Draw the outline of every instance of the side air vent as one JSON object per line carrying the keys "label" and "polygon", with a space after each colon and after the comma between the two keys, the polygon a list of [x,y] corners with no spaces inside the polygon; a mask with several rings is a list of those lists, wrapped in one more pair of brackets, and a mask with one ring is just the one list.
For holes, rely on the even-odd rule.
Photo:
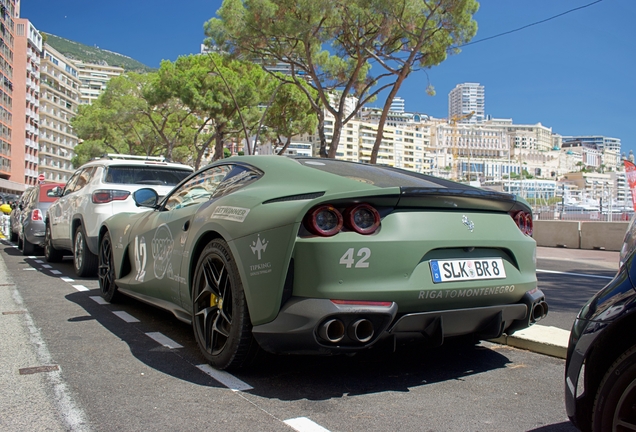
{"label": "side air vent", "polygon": [[276,198],[265,201],[263,204],[266,204],[278,202],[292,201],[305,200],[309,200],[318,198],[323,196],[325,192],[317,192],[315,193],[303,194],[287,196],[283,197]]}

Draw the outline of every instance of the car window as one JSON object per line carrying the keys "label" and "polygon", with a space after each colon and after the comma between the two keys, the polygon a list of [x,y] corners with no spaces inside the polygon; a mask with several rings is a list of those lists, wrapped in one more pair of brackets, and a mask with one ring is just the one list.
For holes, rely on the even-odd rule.
{"label": "car window", "polygon": [[66,185],[64,189],[63,196],[64,196],[72,192],[74,187],[78,180],[80,174],[82,170],[77,170],[69,180]]}
{"label": "car window", "polygon": [[210,199],[219,185],[232,170],[233,165],[222,165],[213,167],[199,173],[191,178],[185,183],[175,190],[166,200],[164,204],[164,210],[169,210],[181,208],[206,201]]}
{"label": "car window", "polygon": [[104,179],[105,183],[130,184],[153,185],[160,185],[175,186],[192,173],[192,171],[167,167],[162,167],[154,165],[144,166],[146,165],[124,166],[111,166],[107,167]]}
{"label": "car window", "polygon": [[89,167],[85,169],[81,172],[75,185],[73,189],[73,193],[81,189],[87,184],[89,183],[90,179],[91,179],[96,167],[92,166],[94,167]]}
{"label": "car window", "polygon": [[235,165],[230,172],[218,186],[213,195],[213,198],[216,198],[227,195],[259,179],[263,175],[248,167],[239,165]]}

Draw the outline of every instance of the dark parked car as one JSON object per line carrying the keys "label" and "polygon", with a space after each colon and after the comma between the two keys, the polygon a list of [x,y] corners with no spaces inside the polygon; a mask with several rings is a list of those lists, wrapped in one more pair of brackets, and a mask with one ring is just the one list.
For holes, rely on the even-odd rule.
{"label": "dark parked car", "polygon": [[613,280],[588,301],[579,313],[571,331],[566,363],[565,386],[565,398],[567,414],[572,422],[583,431],[603,431],[636,430],[636,331],[636,262],[634,251],[636,247],[636,219],[632,219],[627,231],[620,255],[619,270]]}
{"label": "dark parked car", "polygon": [[18,242],[19,249],[22,249],[23,255],[32,255],[35,251],[36,247],[42,247],[44,243],[45,233],[44,217],[47,210],[57,198],[55,194],[55,188],[64,186],[64,183],[43,183],[26,190],[21,197],[16,208],[11,212],[11,239]]}

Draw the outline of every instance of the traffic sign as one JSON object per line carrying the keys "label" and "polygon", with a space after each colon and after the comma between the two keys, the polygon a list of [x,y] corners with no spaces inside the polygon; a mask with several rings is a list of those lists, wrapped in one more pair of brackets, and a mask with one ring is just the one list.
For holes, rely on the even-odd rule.
{"label": "traffic sign", "polygon": [[41,182],[45,180],[45,175],[43,174],[39,174],[38,179]]}

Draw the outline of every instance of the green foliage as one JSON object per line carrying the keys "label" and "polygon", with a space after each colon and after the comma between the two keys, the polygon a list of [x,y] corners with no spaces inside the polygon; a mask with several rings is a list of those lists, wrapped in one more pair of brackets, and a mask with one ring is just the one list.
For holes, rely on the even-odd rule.
{"label": "green foliage", "polygon": [[231,157],[231,153],[230,149],[226,148],[224,148],[223,151],[224,158],[228,158]]}
{"label": "green foliage", "polygon": [[41,33],[46,43],[65,56],[70,59],[96,64],[122,67],[125,71],[140,72],[149,72],[155,70],[138,61],[123,55],[96,47],[92,47],[56,36],[56,35]]}
{"label": "green foliage", "polygon": [[[474,0],[314,0],[224,0],[222,7],[217,11],[218,18],[210,19],[205,26],[207,43],[238,58],[257,60],[266,65],[285,63],[291,67],[290,75],[279,78],[295,85],[304,93],[319,119],[323,117],[323,108],[335,118],[332,133],[332,140],[327,150],[323,122],[319,122],[319,134],[321,138],[320,156],[335,157],[343,125],[382,91],[390,89],[384,109],[376,144],[378,148],[385,120],[392,100],[404,79],[415,69],[432,67],[446,59],[448,51],[457,52],[455,47],[470,40],[476,32],[476,24],[472,17],[479,6]],[[353,108],[344,105],[347,96],[354,96],[357,102]],[[312,86],[316,93],[307,92],[306,83]],[[430,86],[427,91],[434,93]]]}

